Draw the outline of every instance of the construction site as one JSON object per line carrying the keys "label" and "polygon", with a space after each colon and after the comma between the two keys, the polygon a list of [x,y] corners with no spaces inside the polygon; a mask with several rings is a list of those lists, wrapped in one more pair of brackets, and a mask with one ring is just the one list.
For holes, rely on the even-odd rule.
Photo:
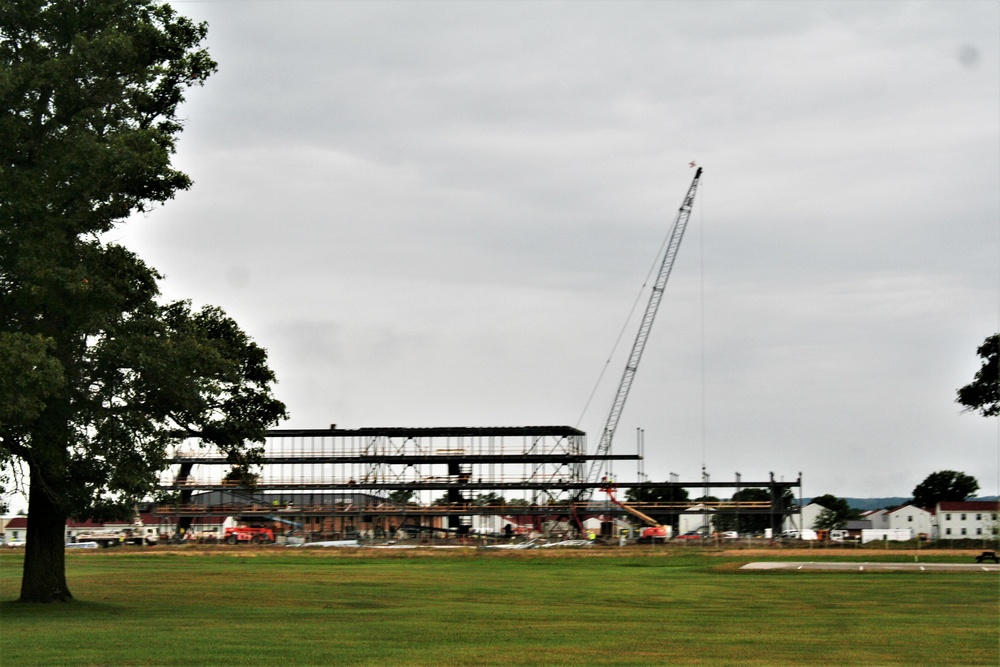
{"label": "construction site", "polygon": [[[184,532],[191,530],[193,519],[206,516],[235,517],[242,525],[269,525],[275,531],[312,540],[372,539],[427,535],[462,537],[476,535],[506,538],[529,535],[583,536],[589,529],[607,538],[621,535],[621,518],[635,519],[650,539],[672,538],[672,530],[655,531],[677,525],[681,514],[767,515],[776,532],[790,509],[783,500],[800,481],[676,481],[660,483],[587,478],[588,469],[598,463],[639,460],[639,454],[586,454],[584,432],[565,426],[528,427],[374,428],[270,431],[252,487],[226,476],[233,470],[223,453],[202,448],[193,440],[176,448],[160,488],[173,494],[175,502],[158,503],[156,513]],[[657,491],[692,488],[705,489],[767,488],[773,501],[620,502],[614,495],[615,490]]]}
{"label": "construction site", "polygon": [[[584,431],[568,426],[390,428],[270,430],[252,470],[235,468],[225,454],[192,437],[182,441],[168,453],[169,466],[159,481],[165,501],[157,503],[155,512],[176,539],[220,539],[231,543],[284,541],[391,540],[408,537],[458,539],[572,538],[657,541],[680,537],[708,537],[720,525],[741,526],[740,518],[754,517],[761,534],[777,534],[785,517],[794,511],[802,480],[745,480],[713,481],[704,470],[700,479],[650,482],[641,471],[645,455],[640,439],[634,454],[613,453],[612,442],[685,231],[702,173],[699,166],[678,211],[659,259],[659,270],[598,444],[590,452]],[[197,530],[207,517],[227,517],[236,524],[207,538]],[[613,462],[636,462],[637,480],[627,482],[611,473]],[[733,489],[723,495],[737,500],[718,500],[715,489]],[[698,500],[688,500],[690,488],[702,491]],[[741,490],[757,489],[754,499],[746,499]]]}

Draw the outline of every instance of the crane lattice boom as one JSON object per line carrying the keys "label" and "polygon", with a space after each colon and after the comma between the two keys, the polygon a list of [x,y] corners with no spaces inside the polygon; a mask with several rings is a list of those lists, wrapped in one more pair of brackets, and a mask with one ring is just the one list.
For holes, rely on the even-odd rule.
{"label": "crane lattice boom", "polygon": [[[615,432],[635,375],[668,279],[670,274],[692,210],[693,203],[702,171],[699,167],[687,192],[673,225],[657,279],[653,286],[650,298],[609,415],[596,451],[598,457],[606,455],[610,449]],[[587,481],[592,484],[596,483],[605,462],[595,458],[591,463]],[[591,491],[587,490],[582,494],[589,498]]]}

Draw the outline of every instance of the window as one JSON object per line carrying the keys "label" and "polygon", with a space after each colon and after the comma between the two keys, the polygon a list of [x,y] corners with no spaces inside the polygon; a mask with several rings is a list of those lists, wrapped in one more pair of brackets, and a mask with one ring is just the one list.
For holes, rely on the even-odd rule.
{"label": "window", "polygon": [[907,521],[910,522],[914,521],[913,520],[912,514],[907,516]]}
{"label": "window", "polygon": [[953,530],[949,527],[950,528],[946,528],[945,534],[947,535],[951,535],[952,531]]}
{"label": "window", "polygon": [[976,520],[979,521],[982,519],[982,515],[978,513],[976,515]]}
{"label": "window", "polygon": [[982,530],[981,528],[977,528],[976,530],[976,534],[978,535],[982,535]]}
{"label": "window", "polygon": [[945,514],[945,519],[946,521],[950,521],[951,519],[951,514]]}
{"label": "window", "polygon": [[961,521],[965,521],[966,519],[966,514],[962,513],[964,514],[961,514],[960,519]]}
{"label": "window", "polygon": [[961,531],[961,535],[963,535],[963,536],[967,534],[967,530],[966,528],[962,528]]}

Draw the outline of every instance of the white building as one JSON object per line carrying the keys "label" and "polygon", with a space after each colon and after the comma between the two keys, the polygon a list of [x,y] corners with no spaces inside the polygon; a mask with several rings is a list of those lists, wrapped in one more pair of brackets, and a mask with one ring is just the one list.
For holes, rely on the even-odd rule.
{"label": "white building", "polygon": [[679,515],[678,526],[678,535],[682,535],[689,532],[700,532],[707,535],[711,534],[713,530],[714,509],[702,504],[698,504],[690,507]]}
{"label": "white building", "polygon": [[815,529],[815,523],[821,513],[825,508],[821,505],[812,502],[802,507],[800,511],[786,516],[783,522],[782,531],[795,531],[800,532],[804,529]]}
{"label": "white building", "polygon": [[933,537],[937,539],[995,539],[1000,533],[998,519],[1000,511],[1000,504],[996,501],[952,501],[950,502],[939,502],[936,509],[936,524],[937,532]]}
{"label": "white building", "polygon": [[27,517],[23,516],[18,516],[8,519],[4,526],[3,535],[3,545],[23,545],[26,539],[27,527]]}
{"label": "white building", "polygon": [[923,535],[929,538],[934,534],[934,513],[930,511],[911,504],[908,504],[886,511],[885,517],[887,525],[875,526],[873,521],[873,527],[882,528],[893,530],[910,529],[913,536],[917,537]]}
{"label": "white building", "polygon": [[882,530],[891,528],[889,516],[889,510],[883,509],[876,509],[863,512],[861,516],[863,520],[867,520],[871,522],[871,529]]}
{"label": "white building", "polygon": [[[607,521],[612,523],[612,536],[616,538],[620,535],[623,530],[634,533],[637,529],[627,522],[619,518],[610,516],[606,517],[591,517],[583,521],[583,528],[585,535],[592,532],[596,535],[601,535],[601,531]],[[638,532],[642,530],[643,526],[638,528]]]}

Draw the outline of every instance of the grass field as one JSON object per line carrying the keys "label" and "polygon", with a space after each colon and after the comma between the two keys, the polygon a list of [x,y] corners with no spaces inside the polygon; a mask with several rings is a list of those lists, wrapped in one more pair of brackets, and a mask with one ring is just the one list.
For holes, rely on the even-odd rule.
{"label": "grass field", "polygon": [[[68,579],[77,601],[67,605],[16,604],[22,555],[12,551],[0,552],[0,662],[6,667],[26,665],[986,665],[1000,664],[1000,576],[989,573],[744,572],[737,566],[759,556],[684,549],[679,551],[489,552],[375,552],[224,548],[165,551],[68,552]],[[911,559],[910,555],[867,553],[850,557],[867,560]],[[920,560],[969,562],[968,556],[924,556]]]}

